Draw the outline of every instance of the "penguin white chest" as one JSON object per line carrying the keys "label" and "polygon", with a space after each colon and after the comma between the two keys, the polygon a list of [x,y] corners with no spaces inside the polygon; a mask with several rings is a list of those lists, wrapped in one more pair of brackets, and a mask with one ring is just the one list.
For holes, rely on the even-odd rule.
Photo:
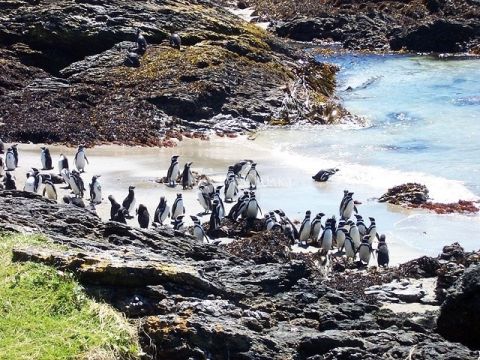
{"label": "penguin white chest", "polygon": [[302,242],[308,240],[309,236],[310,238],[311,228],[311,224],[310,220],[306,220],[305,222],[304,220],[303,226],[299,235],[301,243]]}
{"label": "penguin white chest", "polygon": [[16,167],[15,162],[15,158],[13,154],[14,153],[7,153],[6,158],[6,169],[9,171],[15,170]]}
{"label": "penguin white chest", "polygon": [[176,219],[179,215],[183,215],[184,211],[184,209],[183,200],[177,200],[175,204],[175,210],[173,214],[172,213],[172,218]]}
{"label": "penguin white chest", "polygon": [[258,206],[256,201],[250,201],[247,206],[247,210],[246,212],[247,218],[254,219],[257,217],[258,211]]}
{"label": "penguin white chest", "polygon": [[75,160],[75,164],[77,168],[79,171],[84,170],[84,169],[86,165],[85,154],[83,151],[79,151],[81,152],[78,152],[76,157]]}
{"label": "penguin white chest", "polygon": [[370,260],[370,257],[371,255],[369,246],[363,245],[361,245],[359,249],[359,257],[361,261],[368,264]]}
{"label": "penguin white chest", "polygon": [[25,182],[24,191],[31,192],[35,192],[35,180],[34,176],[30,176]]}
{"label": "penguin white chest", "polygon": [[326,229],[323,235],[321,247],[326,251],[330,251],[332,247],[333,234],[331,229]]}

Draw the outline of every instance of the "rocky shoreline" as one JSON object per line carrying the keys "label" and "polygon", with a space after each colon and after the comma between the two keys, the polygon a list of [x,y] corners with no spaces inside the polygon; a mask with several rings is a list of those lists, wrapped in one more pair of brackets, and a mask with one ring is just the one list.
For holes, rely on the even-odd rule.
{"label": "rocky shoreline", "polygon": [[[480,252],[467,253],[457,244],[445,248],[438,258],[424,257],[394,268],[365,270],[351,269],[334,269],[327,275],[313,262],[297,259],[243,259],[214,245],[198,243],[188,236],[161,230],[143,230],[112,222],[105,223],[85,209],[56,204],[31,193],[2,191],[0,195],[0,227],[4,231],[41,233],[67,248],[63,251],[34,247],[14,249],[13,261],[32,261],[44,263],[75,274],[91,296],[111,304],[138,324],[145,359],[353,359],[409,358],[414,359],[477,359],[478,336],[477,307]],[[402,303],[417,304],[413,311],[400,312],[389,309],[387,303]],[[433,282],[434,293],[428,291],[427,284]]]}

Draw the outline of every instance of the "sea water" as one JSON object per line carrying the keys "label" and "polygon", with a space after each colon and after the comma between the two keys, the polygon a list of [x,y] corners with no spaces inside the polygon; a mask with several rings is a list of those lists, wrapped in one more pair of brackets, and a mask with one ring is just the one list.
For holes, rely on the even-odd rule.
{"label": "sea water", "polygon": [[[271,205],[280,201],[286,209],[301,218],[305,210],[338,215],[338,205],[344,189],[354,190],[356,199],[362,202],[358,211],[365,217],[376,216],[379,232],[387,234],[387,239],[393,248],[392,258],[397,261],[422,254],[436,255],[443,245],[458,241],[468,249],[480,249],[480,217],[476,215],[439,215],[421,210],[405,210],[395,206],[380,204],[376,201],[389,187],[412,181],[428,185],[432,200],[442,202],[455,202],[459,200],[479,200],[480,189],[480,59],[440,59],[426,56],[368,55],[348,55],[318,59],[335,63],[341,67],[338,76],[338,96],[348,111],[365,119],[366,126],[351,126],[303,127],[265,131],[255,141],[266,149],[273,149],[277,169],[282,169],[266,180],[272,190],[266,200]],[[313,184],[311,177],[321,168],[337,167],[341,170],[326,184]]]}

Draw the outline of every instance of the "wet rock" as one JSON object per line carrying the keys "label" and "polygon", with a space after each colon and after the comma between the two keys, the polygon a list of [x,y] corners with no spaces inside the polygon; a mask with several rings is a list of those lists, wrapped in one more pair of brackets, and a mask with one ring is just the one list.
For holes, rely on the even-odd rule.
{"label": "wet rock", "polygon": [[407,206],[412,206],[416,205],[425,204],[429,198],[428,194],[429,192],[426,186],[416,183],[408,183],[402,185],[396,186],[392,188],[388,189],[387,193],[386,193],[379,198],[379,202],[386,202],[397,205]]}
{"label": "wet rock", "polygon": [[462,343],[474,349],[480,349],[480,329],[478,325],[480,322],[480,314],[478,310],[480,305],[480,265],[474,265],[467,269],[464,273],[455,283],[453,289],[450,290],[441,308],[440,315],[437,322],[439,333],[449,340]]}

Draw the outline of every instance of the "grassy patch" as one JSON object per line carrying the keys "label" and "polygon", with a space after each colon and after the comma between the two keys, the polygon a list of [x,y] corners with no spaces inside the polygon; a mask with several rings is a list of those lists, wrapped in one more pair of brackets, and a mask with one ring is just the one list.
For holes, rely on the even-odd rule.
{"label": "grassy patch", "polygon": [[10,235],[0,234],[0,360],[43,359],[138,359],[139,348],[134,327],[120,314],[108,305],[96,303],[87,297],[82,288],[70,274],[60,272],[53,268],[36,263],[11,263],[12,247],[38,245],[45,246],[45,240],[37,236]]}

